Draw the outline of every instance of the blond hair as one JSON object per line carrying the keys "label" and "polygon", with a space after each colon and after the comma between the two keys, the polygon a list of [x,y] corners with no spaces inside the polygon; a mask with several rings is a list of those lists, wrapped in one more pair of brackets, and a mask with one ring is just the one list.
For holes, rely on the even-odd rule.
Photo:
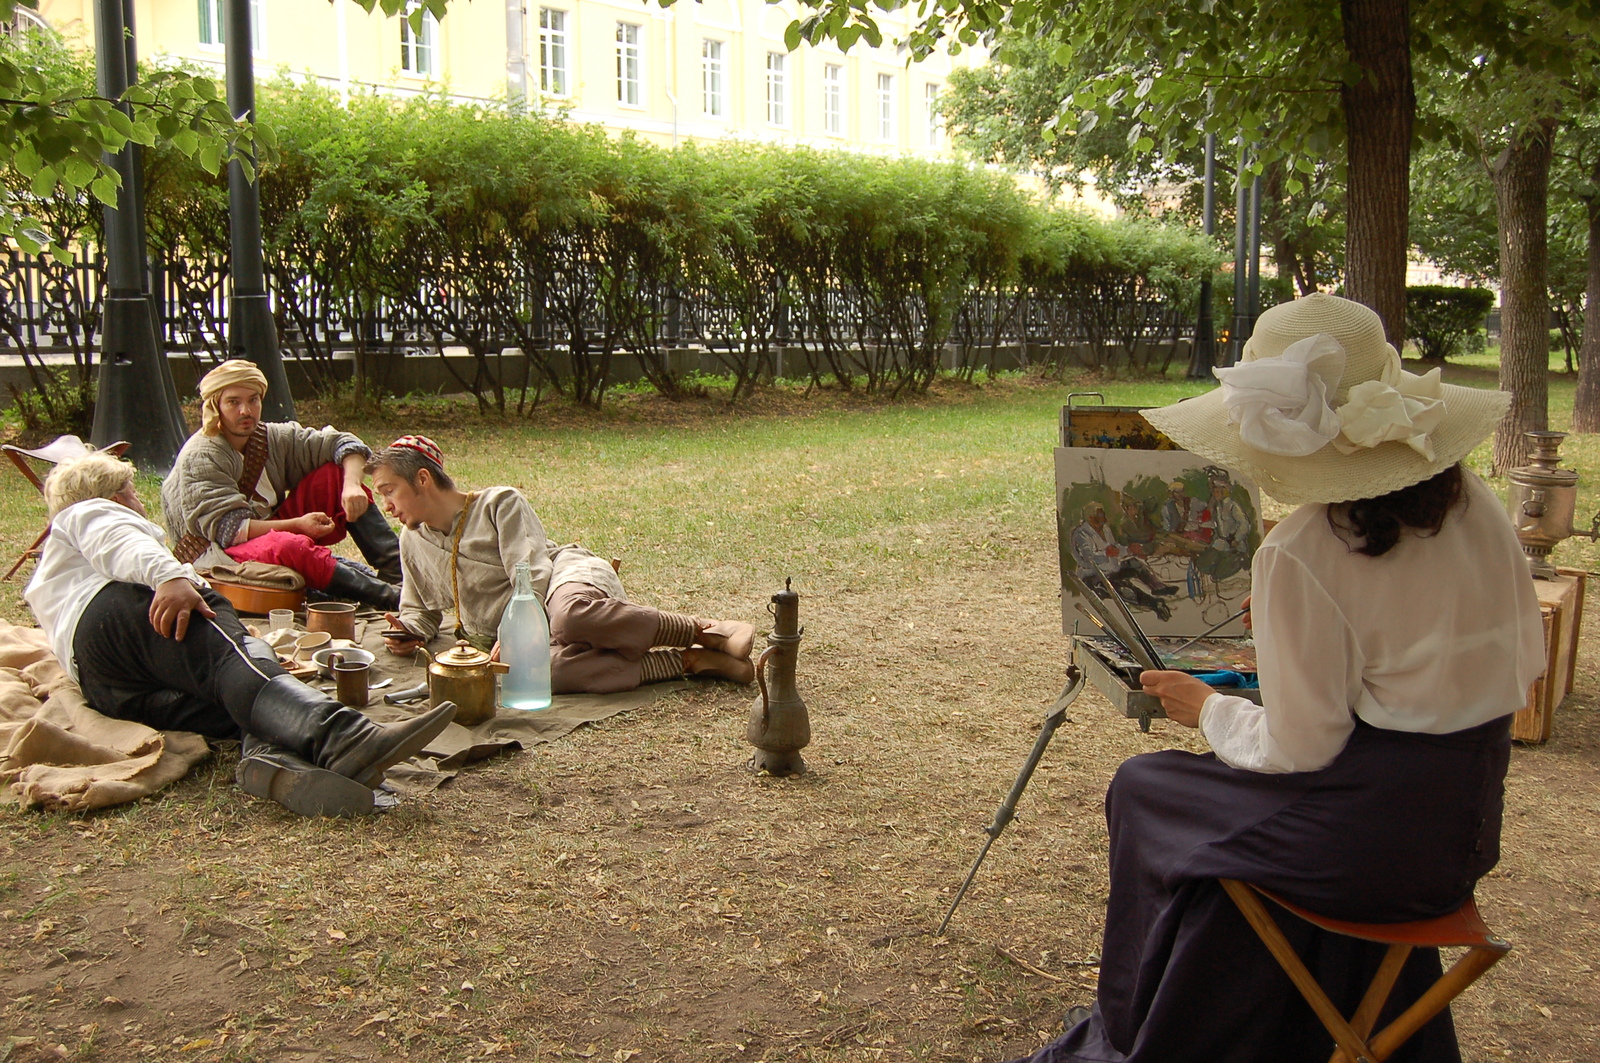
{"label": "blond hair", "polygon": [[44,480],[43,489],[49,516],[53,519],[63,510],[76,503],[96,498],[111,498],[129,486],[133,480],[136,470],[131,463],[103,452],[91,451],[84,456],[57,465]]}

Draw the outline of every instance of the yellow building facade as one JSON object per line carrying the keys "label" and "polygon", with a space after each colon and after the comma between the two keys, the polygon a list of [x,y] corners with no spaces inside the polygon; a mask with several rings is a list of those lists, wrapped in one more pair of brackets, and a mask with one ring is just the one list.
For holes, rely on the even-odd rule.
{"label": "yellow building facade", "polygon": [[[532,106],[564,109],[574,121],[597,123],[612,131],[631,130],[660,145],[731,138],[890,153],[946,157],[950,146],[939,121],[935,103],[955,62],[982,62],[982,53],[965,53],[956,60],[942,53],[908,66],[904,52],[858,44],[847,53],[831,45],[786,50],[783,32],[801,11],[791,0],[681,0],[667,9],[647,0],[453,0],[444,19],[427,18],[416,32],[402,19],[368,13],[349,0],[251,0],[258,79],[284,72],[317,80],[347,93],[443,91],[465,102],[525,97]],[[135,0],[134,24],[140,58],[172,57],[222,70],[227,0]],[[42,0],[39,13],[51,27],[92,45],[94,0]],[[887,43],[908,27],[904,13],[878,13]]]}

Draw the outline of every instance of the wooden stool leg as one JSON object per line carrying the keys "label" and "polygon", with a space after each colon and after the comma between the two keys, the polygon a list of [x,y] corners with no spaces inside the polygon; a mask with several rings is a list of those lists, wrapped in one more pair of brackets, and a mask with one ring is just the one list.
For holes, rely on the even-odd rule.
{"label": "wooden stool leg", "polygon": [[48,524],[36,538],[30,547],[22,553],[4,576],[3,580],[10,581],[23,564],[29,559],[36,556],[41,546],[50,533],[50,528]]}
{"label": "wooden stool leg", "polygon": [[1251,888],[1238,880],[1220,879],[1221,883],[1247,920],[1287,974],[1338,1045],[1338,1054],[1343,1055],[1348,1063],[1378,1063],[1368,1052],[1367,1046],[1334,1005],[1284,937],[1280,928]]}
{"label": "wooden stool leg", "polygon": [[1381,1063],[1412,1035],[1441,1011],[1457,996],[1497,962],[1506,953],[1504,948],[1473,947],[1459,959],[1448,972],[1399,1017],[1371,1040],[1372,1063]]}
{"label": "wooden stool leg", "polygon": [[[1359,1038],[1368,1037],[1412,950],[1410,945],[1396,944],[1389,947],[1362,1000],[1350,1021],[1350,1025]],[[1329,1063],[1339,1063],[1344,1057],[1343,1049],[1336,1048],[1330,1058]]]}

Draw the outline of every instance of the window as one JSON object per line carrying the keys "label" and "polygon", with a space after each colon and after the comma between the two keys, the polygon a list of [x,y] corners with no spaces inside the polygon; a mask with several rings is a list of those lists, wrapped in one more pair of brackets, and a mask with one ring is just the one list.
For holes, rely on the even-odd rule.
{"label": "window", "polygon": [[568,86],[566,11],[541,7],[539,40],[540,62],[540,87],[543,92],[557,96],[567,96]]}
{"label": "window", "polygon": [[824,98],[823,104],[825,132],[831,135],[843,135],[843,67],[838,64],[825,64],[823,80]]}
{"label": "window", "polygon": [[941,124],[941,118],[938,104],[939,96],[939,85],[935,83],[925,83],[925,109],[927,146],[931,148],[940,146]]}
{"label": "window", "polygon": [[626,106],[637,107],[641,105],[642,92],[641,79],[641,64],[640,25],[618,21],[616,29],[617,101]]}
{"label": "window", "polygon": [[786,53],[767,52],[767,116],[769,123],[781,126],[787,124]]}
{"label": "window", "polygon": [[894,88],[894,76],[887,74],[879,74],[877,78],[879,140],[892,141],[895,137]]}
{"label": "window", "polygon": [[709,117],[723,117],[725,113],[724,86],[725,82],[724,51],[724,42],[704,38],[702,49],[702,69],[703,113]]}
{"label": "window", "polygon": [[423,9],[419,30],[413,31],[409,17],[421,6],[413,0],[407,7],[400,22],[401,44],[401,70],[418,77],[429,77],[437,73],[437,41],[438,27],[436,19],[431,11]]}
{"label": "window", "polygon": [[[220,49],[225,45],[226,39],[225,25],[227,0],[198,0],[198,44],[209,49]],[[259,56],[263,51],[263,0],[250,0],[252,51]]]}

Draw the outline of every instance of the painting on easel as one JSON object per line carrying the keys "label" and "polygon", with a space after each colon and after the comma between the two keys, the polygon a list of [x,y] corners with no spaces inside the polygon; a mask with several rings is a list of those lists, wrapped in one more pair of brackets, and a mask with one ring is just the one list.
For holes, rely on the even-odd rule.
{"label": "painting on easel", "polygon": [[[1186,451],[1116,450],[1093,448],[1056,448],[1057,518],[1061,569],[1102,592],[1109,586],[1127,604],[1140,626],[1153,635],[1195,635],[1239,610],[1250,589],[1250,564],[1262,536],[1258,491],[1226,470]],[[1063,578],[1063,625],[1066,632],[1082,631],[1087,624]],[[1246,633],[1241,620],[1216,632],[1219,637]]]}

